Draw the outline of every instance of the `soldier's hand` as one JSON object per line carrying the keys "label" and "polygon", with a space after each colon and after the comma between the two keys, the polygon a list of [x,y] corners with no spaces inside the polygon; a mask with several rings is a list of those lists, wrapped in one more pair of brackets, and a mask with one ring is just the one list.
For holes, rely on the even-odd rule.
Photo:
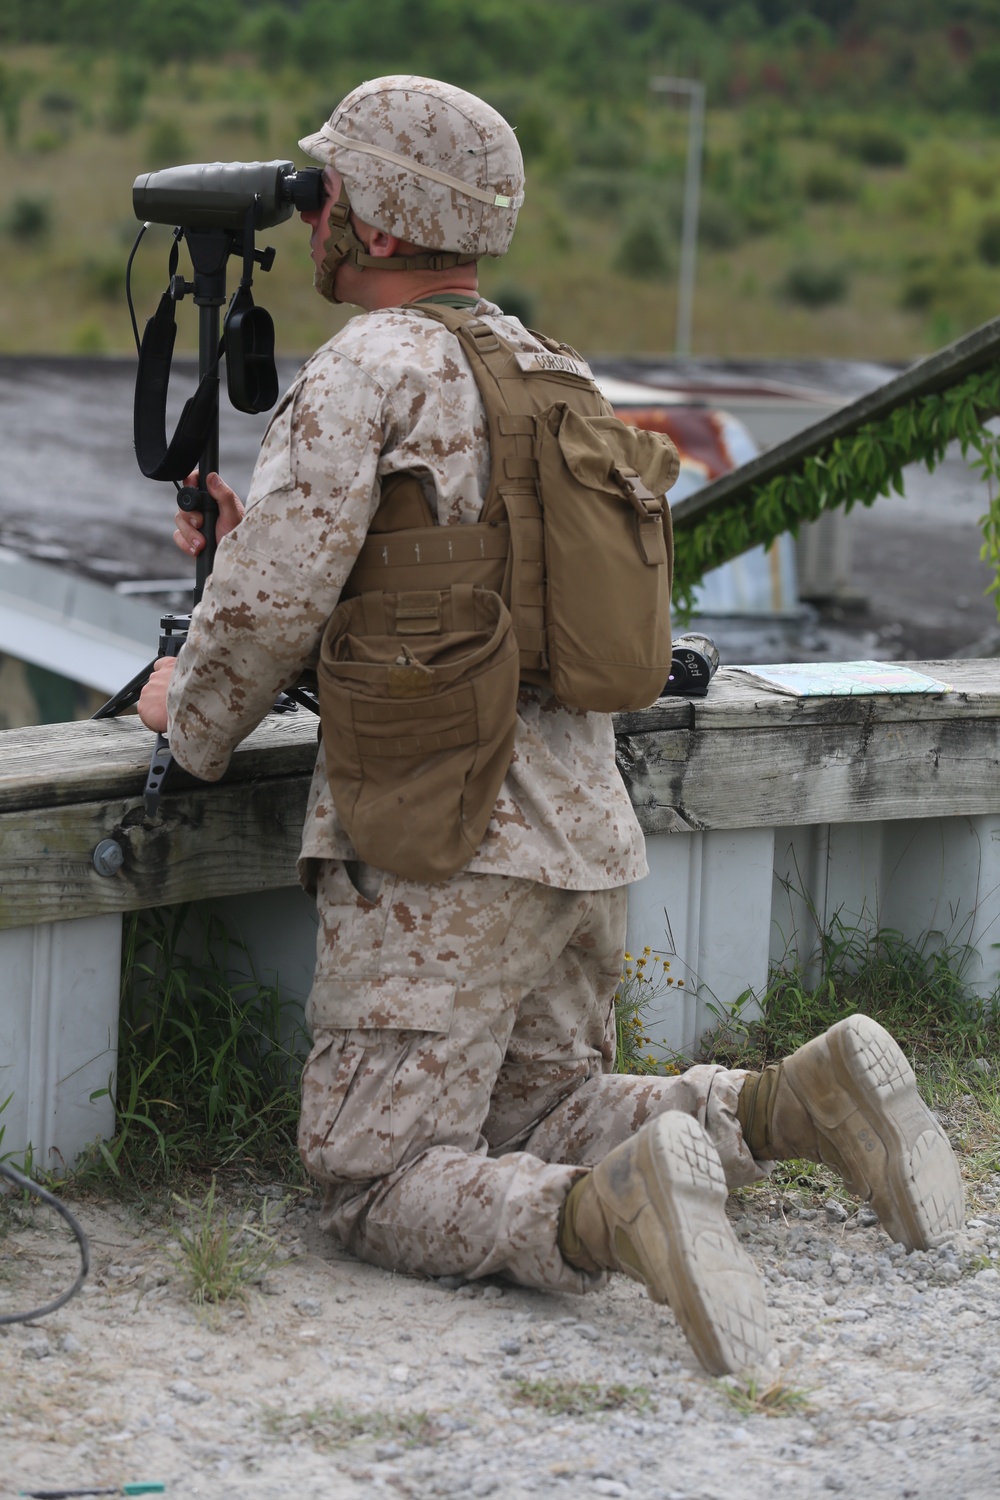
{"label": "soldier's hand", "polygon": [[172,673],[176,665],[176,657],[161,657],[154,662],[152,672],[138,699],[137,708],[140,719],[147,728],[159,733],[165,733],[168,726],[166,699]]}
{"label": "soldier's hand", "polygon": [[[240,497],[222,479],[218,473],[212,471],[207,477],[207,488],[220,507],[216,528],[217,541],[234,529],[243,517],[245,509]],[[203,535],[204,517],[201,512],[178,510],[175,516],[174,540],[176,545],[187,554],[195,556],[204,548],[205,540]],[[197,487],[198,475],[196,471],[185,480],[187,485]]]}

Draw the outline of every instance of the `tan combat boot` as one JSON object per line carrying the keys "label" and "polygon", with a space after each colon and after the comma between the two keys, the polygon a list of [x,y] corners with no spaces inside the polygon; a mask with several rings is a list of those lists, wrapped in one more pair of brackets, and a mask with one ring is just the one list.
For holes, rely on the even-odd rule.
{"label": "tan combat boot", "polygon": [[963,1191],[957,1161],[941,1125],[919,1097],[913,1071],[893,1038],[872,1018],[859,1014],[845,1019],[759,1075],[749,1075],[738,1098],[737,1114],[747,1146],[757,1160],[805,1159],[833,1165],[853,1192],[871,1204],[887,1234],[910,1250],[930,1248],[942,1234],[961,1228],[963,1220]]}
{"label": "tan combat boot", "polygon": [[738,1244],[724,1212],[727,1190],[719,1156],[703,1128],[686,1114],[668,1113],[650,1122],[572,1187],[560,1223],[559,1246],[567,1261],[585,1270],[617,1270],[645,1284],[653,1302],[668,1303],[703,1367],[717,1375],[761,1368],[772,1349],[763,1287],[754,1264]]}

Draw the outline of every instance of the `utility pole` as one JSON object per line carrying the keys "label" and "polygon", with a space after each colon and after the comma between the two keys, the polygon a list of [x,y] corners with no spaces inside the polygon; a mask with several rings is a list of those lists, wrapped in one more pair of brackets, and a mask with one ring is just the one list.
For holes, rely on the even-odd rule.
{"label": "utility pole", "polygon": [[688,145],[685,179],[675,352],[680,355],[690,355],[696,264],[701,172],[704,128],[705,88],[701,82],[689,79],[670,77],[652,77],[649,85],[654,92],[686,96],[689,100]]}

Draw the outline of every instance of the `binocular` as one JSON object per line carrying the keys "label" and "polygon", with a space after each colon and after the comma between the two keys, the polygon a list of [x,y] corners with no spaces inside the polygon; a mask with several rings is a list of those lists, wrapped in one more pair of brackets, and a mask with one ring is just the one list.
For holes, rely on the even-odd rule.
{"label": "binocular", "polygon": [[294,212],[312,211],[322,206],[325,190],[322,168],[296,169],[290,161],[275,160],[268,162],[222,162],[180,165],[140,175],[133,184],[133,205],[137,219],[195,230],[220,229],[237,235],[243,231],[248,209],[254,207],[254,230],[266,229],[290,219]]}

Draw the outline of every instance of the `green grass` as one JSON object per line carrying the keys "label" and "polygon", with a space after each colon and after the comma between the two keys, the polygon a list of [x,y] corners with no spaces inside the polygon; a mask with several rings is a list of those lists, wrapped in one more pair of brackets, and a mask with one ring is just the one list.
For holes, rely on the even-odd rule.
{"label": "green grass", "polygon": [[720,1024],[702,1040],[706,1059],[754,1069],[783,1056],[848,1015],[858,1012],[870,1015],[887,1028],[917,1065],[932,1072],[946,1060],[958,1066],[971,1064],[976,1057],[1000,1060],[1000,1010],[995,997],[984,999],[972,992],[965,977],[973,954],[964,946],[930,939],[915,944],[891,929],[848,924],[837,916],[819,940],[818,976],[807,981],[800,969],[776,968],[762,997],[746,992],[730,1010],[710,1005]]}
{"label": "green grass", "polygon": [[216,1180],[213,1176],[210,1188],[202,1199],[195,1201],[189,1196],[173,1195],[177,1214],[170,1233],[173,1244],[172,1263],[179,1270],[193,1300],[200,1305],[246,1300],[250,1288],[260,1283],[278,1261],[278,1242],[268,1229],[268,1204],[263,1204],[260,1224],[252,1223],[249,1213],[233,1224],[225,1206],[216,1198]]}
{"label": "green grass", "polygon": [[85,1180],[97,1176],[137,1190],[220,1172],[276,1175],[286,1182],[302,1179],[296,1144],[300,1068],[306,1045],[298,1007],[283,999],[279,989],[251,979],[233,984],[228,977],[231,940],[217,918],[200,923],[187,906],[136,913],[125,920],[115,1130],[112,1140],[99,1143],[77,1173]]}
{"label": "green grass", "polygon": [[287,1442],[305,1441],[322,1452],[366,1441],[395,1441],[406,1447],[426,1446],[438,1441],[443,1434],[438,1429],[432,1416],[424,1412],[354,1411],[338,1403],[293,1413],[265,1406],[261,1415],[261,1425],[266,1436],[276,1441]]}
{"label": "green grass", "polygon": [[514,1382],[513,1393],[515,1401],[535,1408],[551,1416],[589,1416],[601,1412],[627,1409],[635,1411],[646,1410],[650,1404],[650,1393],[645,1387],[630,1387],[620,1384],[605,1385],[593,1383],[553,1379],[534,1381],[522,1379]]}
{"label": "green grass", "polygon": [[762,1415],[775,1417],[807,1414],[811,1409],[808,1391],[789,1385],[780,1377],[768,1383],[753,1379],[730,1376],[718,1380],[717,1386],[729,1402],[743,1415]]}
{"label": "green grass", "polygon": [[[995,995],[984,1000],[970,989],[966,976],[973,953],[962,945],[929,938],[914,944],[890,929],[849,924],[837,917],[819,940],[818,973],[807,982],[800,970],[775,969],[763,996],[748,992],[730,1009],[710,1003],[718,1024],[701,1039],[702,1059],[755,1070],[790,1053],[844,1017],[859,1012],[872,1016],[897,1040],[913,1064],[922,1096],[940,1117],[960,1158],[969,1213],[981,1206],[978,1189],[991,1183],[1000,1171],[1000,1005]],[[817,1207],[824,1199],[845,1197],[840,1177],[827,1168],[802,1161],[779,1162],[767,1182],[738,1193],[767,1196],[804,1207]]]}

